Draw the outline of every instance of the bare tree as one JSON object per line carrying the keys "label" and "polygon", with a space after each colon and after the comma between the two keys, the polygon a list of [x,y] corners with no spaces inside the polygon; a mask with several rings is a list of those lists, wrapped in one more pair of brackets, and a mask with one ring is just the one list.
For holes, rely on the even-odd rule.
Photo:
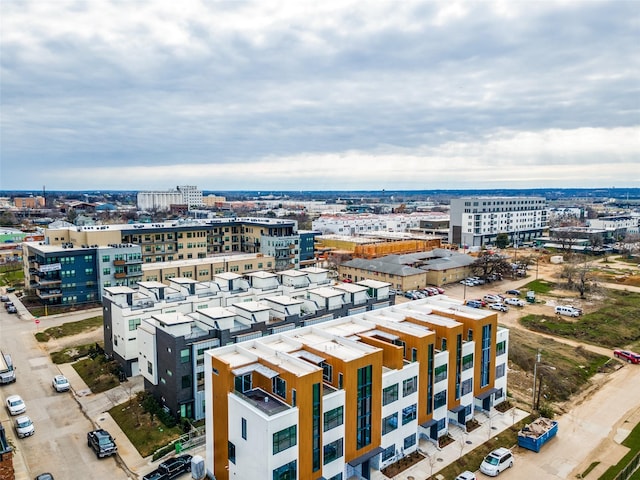
{"label": "bare tree", "polygon": [[577,232],[570,230],[560,228],[551,231],[550,235],[552,239],[561,245],[561,249],[567,253],[569,253],[572,251],[572,247],[576,244],[579,238]]}
{"label": "bare tree", "polygon": [[573,288],[574,282],[575,277],[577,273],[577,267],[573,262],[564,264],[560,273],[560,277],[567,280],[567,285],[569,288]]}
{"label": "bare tree", "polygon": [[484,279],[493,274],[497,274],[504,275],[509,274],[512,270],[511,264],[507,261],[505,256],[491,253],[487,251],[483,251],[470,267],[473,273]]}

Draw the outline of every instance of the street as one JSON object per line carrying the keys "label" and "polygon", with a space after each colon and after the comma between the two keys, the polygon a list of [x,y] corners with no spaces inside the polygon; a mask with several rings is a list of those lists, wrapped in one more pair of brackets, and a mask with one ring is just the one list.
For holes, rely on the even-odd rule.
{"label": "street", "polygon": [[[86,433],[95,428],[90,420],[85,417],[74,397],[74,392],[55,393],[51,385],[52,376],[61,373],[35,339],[36,326],[33,320],[22,319],[17,315],[8,313],[0,308],[0,349],[12,356],[17,378],[16,383],[0,386],[0,394],[3,404],[6,397],[11,394],[20,394],[27,405],[27,413],[35,424],[35,435],[20,440],[16,437],[12,419],[4,406],[0,414],[0,419],[10,440],[17,450],[14,465],[21,461],[18,457],[23,457],[27,472],[16,469],[16,480],[31,479],[42,472],[50,472],[58,479],[95,478],[128,479],[113,457],[99,460],[87,445]],[[41,319],[40,329],[69,321],[63,317],[50,320],[46,318]]]}

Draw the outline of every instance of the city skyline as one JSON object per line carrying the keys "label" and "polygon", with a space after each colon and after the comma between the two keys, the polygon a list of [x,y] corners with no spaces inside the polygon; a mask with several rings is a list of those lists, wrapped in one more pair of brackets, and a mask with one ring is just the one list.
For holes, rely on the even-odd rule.
{"label": "city skyline", "polygon": [[48,190],[163,190],[178,184],[198,185],[202,190],[393,190],[579,187],[640,187],[640,144],[638,26],[640,12],[633,2],[484,2],[322,3],[188,3],[52,2],[1,2],[2,132],[0,190],[34,190],[45,184]]}

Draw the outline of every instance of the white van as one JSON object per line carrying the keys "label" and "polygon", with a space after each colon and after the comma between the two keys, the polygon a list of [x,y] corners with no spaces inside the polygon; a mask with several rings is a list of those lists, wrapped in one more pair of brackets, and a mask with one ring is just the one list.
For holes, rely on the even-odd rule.
{"label": "white van", "polygon": [[559,315],[564,315],[573,317],[577,317],[579,316],[581,312],[577,309],[571,306],[556,306],[555,309],[555,313]]}

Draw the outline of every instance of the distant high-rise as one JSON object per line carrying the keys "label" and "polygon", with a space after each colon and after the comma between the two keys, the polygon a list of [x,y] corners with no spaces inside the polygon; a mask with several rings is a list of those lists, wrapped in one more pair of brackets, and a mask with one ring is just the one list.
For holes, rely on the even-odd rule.
{"label": "distant high-rise", "polygon": [[202,190],[198,190],[197,186],[177,186],[175,190],[139,192],[137,195],[137,208],[140,210],[152,211],[150,210],[164,211],[168,211],[172,205],[187,205],[189,209],[196,207],[201,207],[203,204]]}

